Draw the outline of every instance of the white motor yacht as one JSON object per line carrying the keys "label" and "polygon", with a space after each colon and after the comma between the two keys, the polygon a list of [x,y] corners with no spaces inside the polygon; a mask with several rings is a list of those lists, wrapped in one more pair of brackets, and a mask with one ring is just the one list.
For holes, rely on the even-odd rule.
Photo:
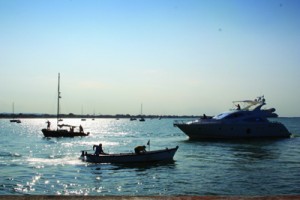
{"label": "white motor yacht", "polygon": [[194,121],[185,122],[176,120],[174,123],[174,125],[183,131],[191,140],[196,139],[219,139],[250,138],[288,138],[291,134],[283,124],[278,122],[271,122],[266,118],[275,117],[279,116],[275,112],[275,108],[267,109],[262,109],[262,106],[266,105],[265,99],[262,95],[254,100],[235,101],[233,102],[238,108],[224,112],[213,117],[204,116]]}

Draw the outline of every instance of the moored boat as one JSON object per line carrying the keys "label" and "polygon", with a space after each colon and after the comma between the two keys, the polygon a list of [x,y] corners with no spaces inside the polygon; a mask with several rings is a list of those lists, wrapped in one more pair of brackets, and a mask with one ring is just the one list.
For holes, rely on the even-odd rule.
{"label": "moored boat", "polygon": [[70,130],[60,128],[59,130],[58,128],[53,130],[49,129],[42,129],[42,131],[45,137],[67,137],[84,136],[88,136],[89,134],[89,132],[86,132],[86,133],[81,130],[82,131],[74,131],[75,126],[65,125],[59,125],[59,127],[64,127],[62,126],[70,127]]}
{"label": "moored boat", "polygon": [[14,101],[12,105],[13,115],[12,113],[13,117],[14,118],[10,120],[10,122],[15,123],[21,123],[21,120],[19,119],[15,119],[14,116],[15,118],[14,107]]}
{"label": "moored boat", "polygon": [[10,121],[10,122],[19,123],[21,123],[21,120],[17,119],[13,119],[11,120]]}
{"label": "moored boat", "polygon": [[167,148],[159,150],[149,151],[148,151],[141,153],[128,153],[106,154],[102,154],[98,155],[94,154],[91,154],[86,151],[82,151],[81,157],[82,157],[84,161],[94,163],[121,163],[125,164],[132,163],[138,163],[165,162],[172,161],[174,156],[176,152],[179,147],[177,146],[174,148]]}
{"label": "moored boat", "polygon": [[[57,106],[57,120],[56,118],[57,128],[55,129],[51,129],[50,126],[50,121],[47,121],[47,128],[43,129],[42,130],[43,133],[45,137],[67,137],[84,136],[88,136],[89,134],[89,132],[85,133],[81,125],[79,127],[79,131],[74,131],[75,126],[64,124],[59,124],[60,121],[62,121],[62,119],[60,119],[60,100],[61,96],[60,87],[60,74],[58,74],[58,87]],[[62,127],[69,127],[69,130],[65,129],[62,129]]]}
{"label": "moored boat", "polygon": [[[279,116],[275,112],[275,108],[269,109],[261,109],[265,104],[266,106],[265,99],[263,96],[253,100],[236,101],[232,102],[237,106],[237,109],[230,110],[226,112],[220,114],[213,117],[206,117],[205,115],[199,119],[192,121],[186,122],[178,120],[174,122],[174,126],[177,127],[185,133],[191,140],[204,139],[230,139],[253,138],[288,138],[291,134],[283,124],[278,122],[271,122],[266,118],[275,117]],[[243,107],[239,106],[244,103]]]}
{"label": "moored boat", "polygon": [[141,116],[140,114],[141,118],[139,120],[140,122],[144,122],[145,120],[145,118],[143,116],[143,104],[141,104]]}

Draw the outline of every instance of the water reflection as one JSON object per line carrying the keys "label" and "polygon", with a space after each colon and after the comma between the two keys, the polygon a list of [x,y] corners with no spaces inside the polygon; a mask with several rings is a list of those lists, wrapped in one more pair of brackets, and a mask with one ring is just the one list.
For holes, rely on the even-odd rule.
{"label": "water reflection", "polygon": [[[173,169],[177,166],[175,162],[164,162],[162,163],[156,163],[134,164],[87,164],[84,170],[84,174],[89,173],[88,178],[93,181],[90,186],[92,189],[91,193],[104,193],[102,192],[113,194],[125,194],[132,195],[137,194],[142,191],[144,192],[156,187],[157,179],[169,180],[165,172]],[[110,183],[114,182],[114,184]]]}
{"label": "water reflection", "polygon": [[98,174],[99,172],[97,171],[113,170],[111,171],[129,170],[140,171],[144,171],[155,168],[174,169],[176,166],[176,162],[174,161],[169,161],[168,162],[164,162],[144,163],[132,163],[126,164],[122,163],[102,164],[93,164],[88,163],[86,166],[90,169],[92,173]]}
{"label": "water reflection", "polygon": [[146,163],[139,163],[121,164],[114,164],[119,168],[113,169],[115,170],[132,169],[134,169],[136,171],[145,171],[149,169],[157,168],[161,168],[160,167],[165,169],[167,168],[171,169],[175,168],[176,164],[175,161],[167,161],[169,162],[164,162]]}
{"label": "water reflection", "polygon": [[196,145],[208,148],[218,149],[225,153],[233,155],[235,157],[243,159],[259,160],[268,159],[276,159],[278,158],[280,154],[280,150],[277,148],[277,144],[291,139],[262,139],[264,140],[258,139],[252,139],[250,140],[212,140],[192,141],[188,140],[183,142],[193,145]]}
{"label": "water reflection", "polygon": [[275,139],[269,140],[266,139],[262,140],[227,140],[223,141],[219,140],[191,141],[183,141],[184,145],[181,152],[183,152],[179,159],[183,159],[187,160],[191,163],[198,163],[194,166],[213,167],[222,166],[225,170],[230,169],[238,169],[244,171],[245,167],[250,168],[255,165],[263,166],[272,165],[272,163],[281,161],[284,157],[283,153],[287,150],[282,148],[287,144],[292,143],[294,139]]}
{"label": "water reflection", "polygon": [[234,156],[241,159],[246,160],[253,160],[251,161],[257,160],[272,159],[276,159],[279,157],[280,153],[276,147],[276,144],[277,140],[272,140],[270,141],[247,141],[240,143],[236,143],[232,144],[231,150]]}

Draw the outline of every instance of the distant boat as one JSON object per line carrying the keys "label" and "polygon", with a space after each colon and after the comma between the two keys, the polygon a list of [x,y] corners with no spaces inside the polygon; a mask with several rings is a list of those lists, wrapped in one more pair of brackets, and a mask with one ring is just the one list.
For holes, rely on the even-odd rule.
{"label": "distant boat", "polygon": [[11,120],[10,121],[10,122],[19,123],[21,123],[21,120],[17,119],[13,119]]}
{"label": "distant boat", "polygon": [[[83,107],[81,107],[81,116],[83,117]],[[82,118],[81,117],[81,121],[86,121],[86,118]]]}
{"label": "distant boat", "polygon": [[[60,100],[61,96],[60,87],[60,74],[58,74],[58,88],[57,107],[57,128],[53,130],[54,129],[50,129],[50,123],[49,121],[45,122],[49,125],[48,126],[46,129],[42,129],[42,131],[45,137],[65,137],[84,136],[88,136],[89,134],[89,132],[85,133],[84,132],[80,124],[79,129],[79,131],[75,131],[73,130],[77,127],[75,126],[64,124],[59,124],[60,114]],[[64,129],[62,129],[62,127],[68,127],[69,129],[70,130]]]}
{"label": "distant boat", "polygon": [[94,111],[92,120],[95,120],[95,111]]}
{"label": "distant boat", "polygon": [[140,117],[139,121],[144,122],[145,120],[145,118],[143,116],[143,104],[141,104],[141,119]]}
{"label": "distant boat", "polygon": [[102,154],[98,155],[87,153],[87,151],[83,150],[81,156],[83,160],[84,161],[94,163],[120,163],[124,164],[139,163],[148,163],[165,162],[172,161],[175,154],[178,148],[178,146],[174,147],[176,148],[169,148],[158,150],[151,151],[147,151],[144,153],[137,154],[135,153],[129,153],[107,154]]}
{"label": "distant boat", "polygon": [[21,120],[17,119],[14,118],[15,114],[14,113],[14,101],[12,105],[13,115],[13,119],[10,120],[10,122],[17,123],[21,123]]}
{"label": "distant boat", "polygon": [[145,120],[145,118],[141,117],[139,120],[139,121],[144,122]]}
{"label": "distant boat", "polygon": [[133,121],[138,120],[134,117],[131,117],[130,120],[131,121]]}

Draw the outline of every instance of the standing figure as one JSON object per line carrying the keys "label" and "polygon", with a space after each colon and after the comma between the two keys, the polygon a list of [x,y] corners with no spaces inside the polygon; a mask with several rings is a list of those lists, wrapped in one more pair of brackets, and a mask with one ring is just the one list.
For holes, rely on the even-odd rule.
{"label": "standing figure", "polygon": [[49,120],[45,123],[47,123],[47,128],[49,131],[51,124],[51,122]]}
{"label": "standing figure", "polygon": [[83,133],[83,128],[80,124],[79,129],[80,133]]}

